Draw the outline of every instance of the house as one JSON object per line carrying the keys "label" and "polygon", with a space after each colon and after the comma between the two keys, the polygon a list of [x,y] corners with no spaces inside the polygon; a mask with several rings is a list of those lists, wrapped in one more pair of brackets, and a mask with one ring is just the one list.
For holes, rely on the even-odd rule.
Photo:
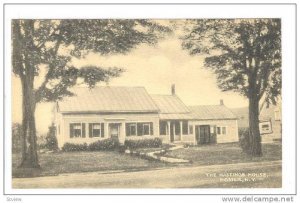
{"label": "house", "polygon": [[[282,138],[282,120],[281,115],[282,117],[281,105],[281,101],[280,99],[277,105],[262,105],[259,116],[260,125],[259,123],[261,138],[262,142],[267,142],[280,141]],[[240,129],[250,128],[249,127],[249,113],[248,107],[243,107],[245,108],[232,109],[233,112],[237,115],[238,115],[238,125]]]}
{"label": "house", "polygon": [[88,143],[107,138],[115,137],[119,139],[120,143],[124,143],[128,139],[141,139],[159,137],[164,143],[179,142],[195,144],[202,144],[218,142],[234,142],[238,140],[237,129],[237,118],[223,105],[209,106],[187,107],[175,93],[175,86],[172,86],[172,95],[151,95],[146,91],[144,87],[106,87],[96,87],[92,89],[82,88],[77,88],[72,91],[76,96],[64,98],[62,101],[57,101],[55,113],[55,123],[57,128],[56,133],[59,147],[61,148],[65,143]]}
{"label": "house", "polygon": [[281,105],[281,101],[276,105],[266,105],[261,109],[259,118],[260,120],[260,130],[262,142],[267,142],[280,141],[282,138],[282,120]]}

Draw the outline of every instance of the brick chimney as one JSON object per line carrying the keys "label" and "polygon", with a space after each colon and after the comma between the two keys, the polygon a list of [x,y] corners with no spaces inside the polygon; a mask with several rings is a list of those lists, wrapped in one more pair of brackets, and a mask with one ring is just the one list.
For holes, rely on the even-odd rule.
{"label": "brick chimney", "polygon": [[176,94],[175,85],[176,84],[172,84],[171,89],[171,94],[174,95]]}
{"label": "brick chimney", "polygon": [[224,105],[224,103],[223,99],[220,99],[220,105]]}

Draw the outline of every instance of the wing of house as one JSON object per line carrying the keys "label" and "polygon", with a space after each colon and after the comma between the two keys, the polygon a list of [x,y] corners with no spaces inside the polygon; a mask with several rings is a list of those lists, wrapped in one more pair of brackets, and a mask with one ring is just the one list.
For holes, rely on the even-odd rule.
{"label": "wing of house", "polygon": [[192,116],[194,119],[193,125],[195,126],[195,134],[197,142],[201,144],[206,143],[215,142],[219,143],[232,142],[238,142],[238,129],[237,116],[228,108],[224,105],[222,99],[219,105],[213,105],[191,106],[188,108],[192,111]]}
{"label": "wing of house", "polygon": [[[203,144],[208,142],[200,142],[200,138],[209,134],[209,138],[220,129],[226,128],[226,133],[223,132],[221,141],[232,141],[235,139],[227,139],[232,130],[230,125],[231,121],[235,121],[233,117],[227,118],[222,112],[229,114],[226,110],[226,106],[216,107],[213,109],[204,109],[204,107],[194,107],[188,108],[175,93],[175,87],[172,87],[172,95],[151,95],[142,87],[96,87],[92,89],[84,88],[77,88],[72,90],[74,96],[65,98],[61,101],[57,102],[56,109],[55,121],[57,129],[57,135],[59,147],[62,147],[66,143],[90,143],[99,140],[112,137],[117,137],[122,144],[127,139],[141,139],[159,137],[166,143],[173,142],[186,142],[194,144]],[[206,131],[208,125],[209,131]]]}

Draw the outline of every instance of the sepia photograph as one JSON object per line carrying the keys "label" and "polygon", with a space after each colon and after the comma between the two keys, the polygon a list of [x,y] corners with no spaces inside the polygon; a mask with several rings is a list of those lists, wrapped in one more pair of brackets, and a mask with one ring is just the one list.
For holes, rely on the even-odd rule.
{"label": "sepia photograph", "polygon": [[286,135],[282,133],[282,45],[281,26],[282,22],[280,18],[201,18],[197,19],[11,19],[11,39],[12,133],[11,137],[12,165],[12,189],[103,188],[148,188],[153,189],[174,188],[282,188],[282,143]]}

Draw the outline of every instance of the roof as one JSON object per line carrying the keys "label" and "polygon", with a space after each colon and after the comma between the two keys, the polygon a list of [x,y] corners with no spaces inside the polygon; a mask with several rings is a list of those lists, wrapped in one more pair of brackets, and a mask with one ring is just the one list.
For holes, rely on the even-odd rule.
{"label": "roof", "polygon": [[200,106],[189,106],[189,108],[191,111],[193,118],[199,120],[211,120],[230,119],[237,119],[237,116],[229,109],[226,106],[222,105],[202,105]]}
{"label": "roof", "polygon": [[144,87],[112,87],[106,86],[104,87],[96,87],[91,89],[85,88],[75,88],[72,91],[75,95],[71,97],[67,97],[60,101],[58,103],[59,110],[62,112],[158,112],[159,110],[155,103],[147,92]]}
{"label": "roof", "polygon": [[159,118],[162,119],[168,120],[181,119],[185,120],[192,119],[190,112],[187,106],[175,95],[151,95],[152,98],[160,110],[159,114]]}
{"label": "roof", "polygon": [[152,98],[160,110],[160,113],[165,114],[169,113],[171,114],[178,113],[189,113],[190,111],[186,105],[175,95],[151,95]]}

